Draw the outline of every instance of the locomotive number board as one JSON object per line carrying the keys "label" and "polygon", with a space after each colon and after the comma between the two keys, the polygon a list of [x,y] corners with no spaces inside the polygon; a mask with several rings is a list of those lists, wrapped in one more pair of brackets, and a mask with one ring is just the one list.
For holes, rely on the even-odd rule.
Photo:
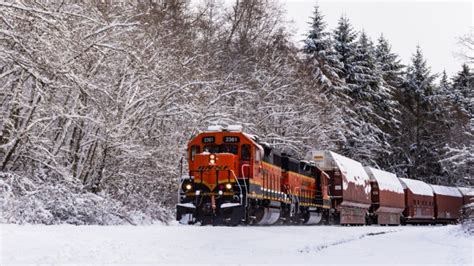
{"label": "locomotive number board", "polygon": [[202,140],[203,143],[213,143],[215,142],[215,138],[214,136],[211,136],[207,137],[203,137]]}
{"label": "locomotive number board", "polygon": [[224,136],[223,141],[225,143],[238,143],[240,141],[239,137],[235,136]]}

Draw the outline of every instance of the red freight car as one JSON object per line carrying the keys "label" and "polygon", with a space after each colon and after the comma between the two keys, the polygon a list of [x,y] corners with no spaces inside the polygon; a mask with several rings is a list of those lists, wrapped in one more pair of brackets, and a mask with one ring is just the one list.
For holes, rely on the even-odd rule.
{"label": "red freight car", "polygon": [[405,209],[403,213],[403,219],[405,223],[432,223],[434,219],[434,195],[431,186],[424,182],[417,180],[404,178],[400,178],[405,191]]}
{"label": "red freight car", "polygon": [[435,203],[435,207],[434,209],[437,222],[442,223],[455,223],[459,219],[460,215],[460,210],[463,204],[463,200],[462,195],[457,188],[437,185],[431,185],[434,193]]}
{"label": "red freight car", "polygon": [[395,225],[400,224],[400,217],[405,208],[404,197],[404,190],[402,185],[396,175],[392,173],[370,167],[364,167],[371,180],[371,193],[372,205],[369,211],[370,215],[369,216],[370,222],[373,223],[388,225]]}
{"label": "red freight car", "polygon": [[326,172],[329,176],[329,190],[331,198],[332,208],[335,208],[339,216],[340,224],[366,224],[365,218],[368,210],[371,205],[370,190],[370,180],[362,165],[358,162],[333,152],[327,151],[313,150],[307,154],[306,159],[313,161],[319,169]]}
{"label": "red freight car", "polygon": [[463,197],[463,205],[466,205],[470,203],[474,203],[474,189],[472,188],[462,187],[458,187],[458,188],[461,193]]}

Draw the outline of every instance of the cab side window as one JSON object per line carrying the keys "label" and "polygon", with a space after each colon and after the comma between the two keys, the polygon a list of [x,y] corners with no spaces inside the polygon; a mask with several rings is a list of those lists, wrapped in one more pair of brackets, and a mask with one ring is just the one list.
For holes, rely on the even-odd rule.
{"label": "cab side window", "polygon": [[250,161],[251,156],[250,155],[250,145],[246,144],[245,144],[241,146],[241,152],[242,160],[245,161]]}
{"label": "cab side window", "polygon": [[191,147],[191,161],[195,161],[194,160],[195,155],[200,153],[200,147],[196,145],[195,145]]}
{"label": "cab side window", "polygon": [[255,161],[257,162],[261,161],[262,155],[260,150],[259,149],[255,149]]}

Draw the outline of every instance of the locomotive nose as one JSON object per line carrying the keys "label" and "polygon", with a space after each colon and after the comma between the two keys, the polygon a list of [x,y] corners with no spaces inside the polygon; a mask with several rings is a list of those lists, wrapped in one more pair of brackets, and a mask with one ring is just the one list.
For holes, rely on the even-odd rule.
{"label": "locomotive nose", "polygon": [[221,186],[228,186],[236,181],[236,176],[238,172],[238,158],[236,155],[228,153],[216,154],[202,154],[196,155],[195,159],[198,172],[195,177],[195,184],[200,182],[208,187],[210,191],[212,191]]}

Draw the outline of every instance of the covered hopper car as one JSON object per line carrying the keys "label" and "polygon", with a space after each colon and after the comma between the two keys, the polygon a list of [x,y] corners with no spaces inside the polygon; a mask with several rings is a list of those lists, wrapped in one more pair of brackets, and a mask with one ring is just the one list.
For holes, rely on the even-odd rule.
{"label": "covered hopper car", "polygon": [[403,222],[407,223],[428,224],[433,222],[435,218],[434,211],[435,204],[433,191],[430,185],[422,181],[404,178],[400,178],[405,191],[405,209],[403,213]]}
{"label": "covered hopper car", "polygon": [[368,218],[369,223],[372,223],[384,225],[396,225],[400,224],[400,219],[405,207],[405,193],[402,185],[396,175],[392,173],[370,167],[365,167],[365,169],[369,175],[371,182],[371,195],[372,203]]}
{"label": "covered hopper car", "polygon": [[[331,202],[331,206],[334,214],[334,220],[342,224],[365,224],[366,215],[368,210],[371,205],[370,190],[370,180],[368,174],[360,163],[351,159],[330,151],[324,151],[312,150],[306,156],[306,160],[312,160],[318,168],[325,172],[329,175],[329,180],[328,185]],[[327,217],[330,219],[333,217]]]}
{"label": "covered hopper car", "polygon": [[460,210],[463,204],[463,199],[462,195],[458,189],[454,187],[450,187],[437,185],[431,185],[434,193],[435,206],[434,211],[435,217],[438,222],[449,223],[455,223],[460,217]]}

